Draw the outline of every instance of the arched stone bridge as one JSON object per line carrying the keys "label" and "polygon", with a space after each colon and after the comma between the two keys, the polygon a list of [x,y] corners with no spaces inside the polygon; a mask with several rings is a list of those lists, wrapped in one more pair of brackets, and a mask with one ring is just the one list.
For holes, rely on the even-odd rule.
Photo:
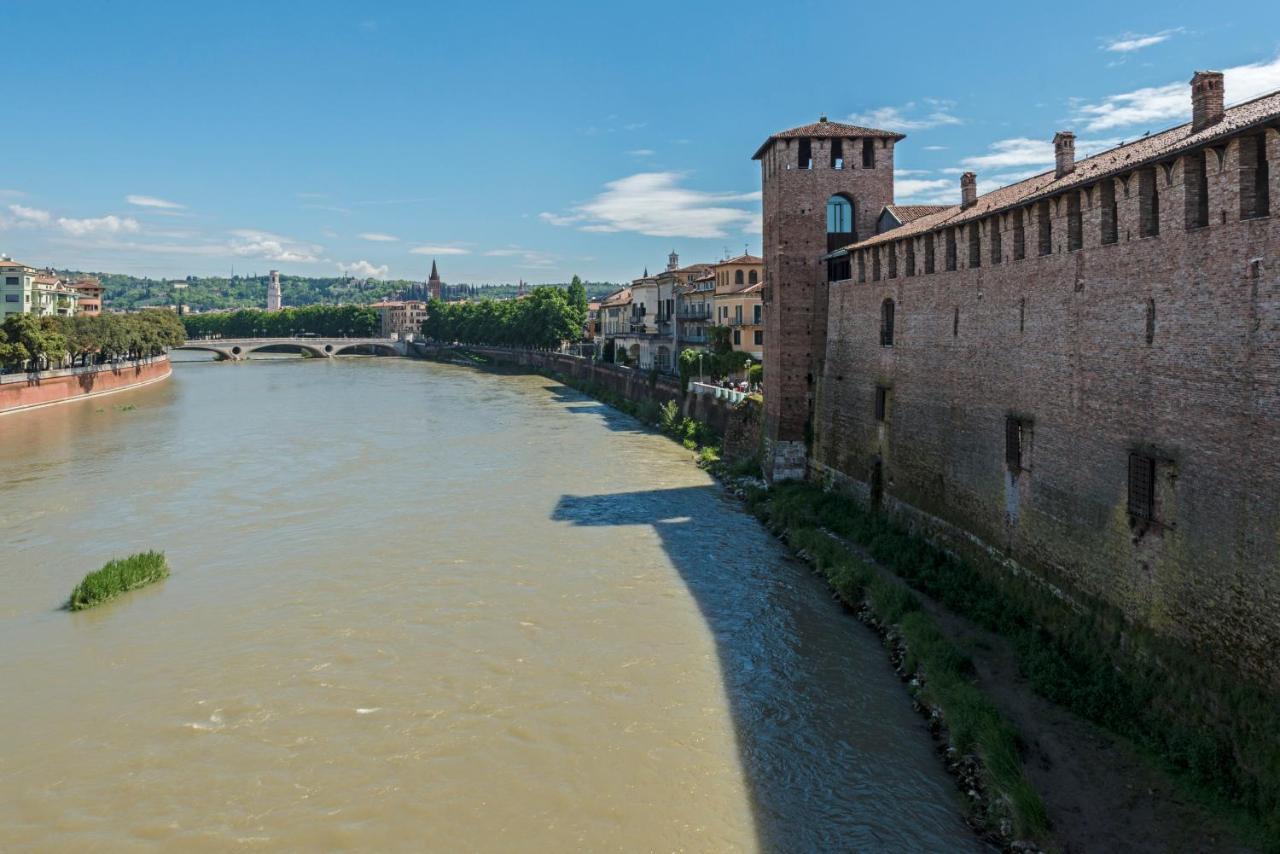
{"label": "arched stone bridge", "polygon": [[196,350],[213,352],[222,359],[237,360],[246,358],[255,351],[272,348],[276,351],[291,350],[305,355],[325,358],[342,355],[354,355],[353,351],[371,352],[377,355],[406,355],[406,342],[384,338],[340,338],[294,337],[264,338],[231,339],[227,338],[190,340],[172,349],[179,350]]}

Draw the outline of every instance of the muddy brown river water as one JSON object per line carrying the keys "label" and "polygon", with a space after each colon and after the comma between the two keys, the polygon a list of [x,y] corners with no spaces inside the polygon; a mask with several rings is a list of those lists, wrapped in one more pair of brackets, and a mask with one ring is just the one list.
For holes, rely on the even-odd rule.
{"label": "muddy brown river water", "polygon": [[[0,419],[0,850],[732,851],[981,851],[963,823],[961,800],[874,635],[834,604],[825,587],[719,490],[683,449],[627,417],[550,381],[398,359],[355,359],[177,363],[171,380],[137,391]],[[150,548],[166,550],[174,574],[166,581],[85,613],[58,610],[78,578],[113,557]]]}

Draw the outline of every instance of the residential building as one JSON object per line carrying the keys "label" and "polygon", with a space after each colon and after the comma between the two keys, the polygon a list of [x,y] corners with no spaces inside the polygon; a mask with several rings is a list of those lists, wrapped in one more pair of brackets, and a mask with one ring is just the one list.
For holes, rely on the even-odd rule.
{"label": "residential building", "polygon": [[85,277],[75,281],[69,282],[67,286],[81,295],[77,307],[77,313],[92,316],[101,315],[104,288],[100,280],[95,277]]}
{"label": "residential building", "polygon": [[730,341],[734,350],[747,353],[756,361],[763,360],[764,342],[764,327],[762,293],[764,261],[761,257],[745,254],[714,265],[714,325],[729,328]]}
{"label": "residential building", "polygon": [[6,257],[0,256],[0,320],[11,314],[20,314],[29,312],[32,308],[34,281],[37,272],[34,268],[14,261]]}
{"label": "residential building", "polygon": [[705,349],[711,341],[709,331],[714,323],[715,274],[710,265],[703,265],[707,270],[690,281],[677,288],[677,330],[679,350],[690,349]]}
{"label": "residential building", "polygon": [[401,301],[382,301],[370,305],[378,314],[380,336],[388,338],[407,339],[420,333],[422,324],[427,317],[428,303],[424,301],[405,300]]}

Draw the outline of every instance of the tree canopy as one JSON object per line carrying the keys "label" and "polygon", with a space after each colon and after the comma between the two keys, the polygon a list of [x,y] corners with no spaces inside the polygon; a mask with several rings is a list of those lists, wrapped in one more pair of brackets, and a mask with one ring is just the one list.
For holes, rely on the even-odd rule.
{"label": "tree canopy", "polygon": [[312,305],[269,312],[259,309],[244,309],[228,312],[214,312],[184,316],[182,320],[189,336],[193,338],[216,336],[231,338],[266,337],[291,337],[305,333],[328,337],[348,336],[361,337],[373,336],[379,325],[378,315],[374,309],[359,305]]}
{"label": "tree canopy", "polygon": [[182,344],[186,336],[177,316],[169,310],[150,310],[137,313],[39,317],[30,314],[10,315],[0,327],[0,363],[10,369],[29,367],[40,368],[64,363],[66,359],[84,364],[121,357],[135,358],[162,354],[166,348]]}
{"label": "tree canopy", "polygon": [[421,327],[424,335],[438,341],[518,347],[533,349],[554,349],[564,342],[579,340],[586,317],[585,297],[581,302],[581,307],[572,303],[570,293],[558,287],[541,285],[521,299],[450,303],[432,299],[428,308],[428,318]]}

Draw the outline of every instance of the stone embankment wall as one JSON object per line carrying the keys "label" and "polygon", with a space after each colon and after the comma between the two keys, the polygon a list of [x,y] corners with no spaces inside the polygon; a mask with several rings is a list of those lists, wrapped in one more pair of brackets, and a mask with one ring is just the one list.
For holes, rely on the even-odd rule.
{"label": "stone embankment wall", "polygon": [[[636,403],[651,402],[660,406],[675,400],[684,416],[708,425],[724,438],[724,455],[726,459],[735,460],[751,458],[759,453],[762,419],[759,401],[749,400],[737,405],[710,395],[685,394],[677,379],[570,355],[550,352],[474,347],[469,350],[490,359],[498,365],[514,366],[555,373],[579,382],[590,383]],[[418,353],[434,357],[444,357],[447,351],[420,346]]]}
{"label": "stone embankment wall", "polygon": [[34,373],[11,374],[0,377],[0,415],[14,413],[51,405],[85,399],[144,386],[167,378],[171,372],[170,363],[166,355],[137,361]]}

